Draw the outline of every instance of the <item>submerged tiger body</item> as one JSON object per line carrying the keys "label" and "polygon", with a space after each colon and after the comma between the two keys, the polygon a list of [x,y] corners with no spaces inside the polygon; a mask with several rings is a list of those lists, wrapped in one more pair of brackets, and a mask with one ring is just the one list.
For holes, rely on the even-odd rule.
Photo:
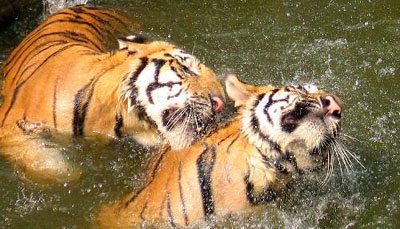
{"label": "submerged tiger body", "polygon": [[[61,133],[70,133],[76,136],[98,134],[117,137],[130,136],[140,143],[147,145],[158,145],[167,143],[175,149],[179,149],[189,146],[201,133],[213,118],[215,113],[221,110],[224,104],[224,92],[213,71],[199,62],[196,58],[173,45],[162,41],[147,41],[135,35],[116,40],[115,35],[134,28],[127,19],[109,10],[85,7],[75,7],[60,11],[51,16],[29,34],[11,54],[5,65],[4,101],[0,109],[0,145],[2,154],[19,166],[40,176],[59,176],[70,175],[68,163],[54,149],[44,148],[44,140],[31,133],[51,129]],[[119,43],[119,49],[108,51],[107,46],[109,42]],[[38,127],[38,131],[31,130]]]}
{"label": "submerged tiger body", "polygon": [[341,106],[336,96],[324,92],[314,87],[287,86],[280,88],[270,86],[254,87],[238,81],[236,77],[231,75],[226,80],[228,96],[235,101],[236,106],[240,106],[239,115],[232,121],[206,137],[199,140],[189,148],[178,151],[166,149],[158,154],[153,160],[149,168],[146,184],[137,192],[131,193],[121,200],[110,206],[103,207],[98,216],[98,224],[108,228],[127,228],[144,221],[157,222],[167,221],[172,225],[188,226],[212,215],[221,215],[245,210],[257,204],[273,200],[278,192],[284,189],[291,180],[298,175],[319,170],[330,159],[335,156],[334,144],[338,135],[341,111]]}

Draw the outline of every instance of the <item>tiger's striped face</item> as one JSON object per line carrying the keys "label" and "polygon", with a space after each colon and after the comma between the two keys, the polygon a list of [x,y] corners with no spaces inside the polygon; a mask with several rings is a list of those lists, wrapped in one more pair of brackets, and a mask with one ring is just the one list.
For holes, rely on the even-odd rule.
{"label": "tiger's striped face", "polygon": [[170,44],[164,42],[136,43],[132,42],[127,44],[124,48],[128,50],[134,58],[130,64],[132,69],[127,76],[123,84],[121,95],[127,102],[128,111],[138,108],[144,110],[150,121],[155,125],[162,136],[171,146],[175,150],[187,147],[196,139],[200,136],[210,122],[214,119],[215,113],[221,111],[224,106],[224,92],[213,71],[201,63],[197,58]]}
{"label": "tiger's striped face", "polygon": [[[259,148],[269,150],[271,159],[275,161],[281,161],[282,157],[292,157],[296,162],[296,168],[291,168],[293,165],[285,166],[287,170],[295,169],[302,171],[311,170],[323,164],[327,156],[330,143],[337,137],[340,129],[341,113],[341,106],[337,97],[333,95],[328,94],[314,86],[310,85],[304,86],[287,86],[280,88],[276,88],[271,86],[263,87],[253,87],[242,83],[247,92],[242,111],[242,130],[251,142]],[[286,158],[285,161],[291,161]]]}

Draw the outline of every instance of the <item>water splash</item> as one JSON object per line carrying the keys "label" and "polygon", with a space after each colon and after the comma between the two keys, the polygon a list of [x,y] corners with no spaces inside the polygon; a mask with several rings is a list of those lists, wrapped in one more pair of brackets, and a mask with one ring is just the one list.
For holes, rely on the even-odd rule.
{"label": "water splash", "polygon": [[84,5],[88,3],[90,1],[88,0],[43,0],[44,15],[47,16],[48,16],[62,9],[78,5]]}

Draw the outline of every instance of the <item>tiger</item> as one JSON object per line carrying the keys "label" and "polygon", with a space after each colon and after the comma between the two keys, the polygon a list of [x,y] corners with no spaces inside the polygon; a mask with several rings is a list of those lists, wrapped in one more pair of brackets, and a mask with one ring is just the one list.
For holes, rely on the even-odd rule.
{"label": "tiger", "polygon": [[[196,57],[171,43],[163,41],[150,41],[136,31],[126,36],[118,35],[140,27],[136,22],[132,22],[118,12],[108,9],[84,6],[77,6],[62,10],[49,17],[35,29],[13,50],[4,67],[3,103],[0,109],[0,142],[1,154],[34,179],[44,177],[62,182],[77,177],[71,173],[72,167],[54,146],[44,140],[42,135],[53,132],[78,136],[98,135],[113,138],[129,137],[144,145],[159,146],[166,144],[176,150],[186,148],[202,135],[225,105],[225,94],[222,86],[213,70],[203,64]],[[107,43],[118,45],[118,49],[111,47]]]}
{"label": "tiger", "polygon": [[239,112],[231,120],[208,135],[199,139],[187,149],[176,150],[166,147],[153,158],[147,172],[147,177],[143,187],[110,205],[104,205],[99,210],[94,224],[104,228],[128,228],[140,223],[168,223],[172,226],[191,226],[211,217],[227,214],[231,214],[249,210],[254,206],[272,201],[297,177],[321,170],[325,165],[333,161],[336,153],[335,149],[340,131],[342,108],[341,102],[337,96],[325,92],[312,85],[297,86],[289,85],[277,87],[271,85],[253,86],[240,81],[235,75],[228,75],[225,82],[227,95],[233,100]]}

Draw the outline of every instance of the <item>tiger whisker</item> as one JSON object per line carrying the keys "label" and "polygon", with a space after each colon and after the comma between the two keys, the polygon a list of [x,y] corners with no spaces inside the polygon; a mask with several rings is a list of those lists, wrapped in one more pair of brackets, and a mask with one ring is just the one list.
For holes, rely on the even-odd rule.
{"label": "tiger whisker", "polygon": [[193,118],[196,125],[196,131],[200,130],[199,129],[199,124],[197,118],[196,112],[192,110],[196,109],[195,108],[191,106],[191,111],[193,111]]}
{"label": "tiger whisker", "polygon": [[[354,160],[358,164],[365,169],[364,165],[361,162],[358,156],[353,152],[348,149],[342,141],[343,140],[355,140],[359,141],[359,140],[348,135],[345,135],[341,133],[334,141],[330,142],[329,149],[327,167],[327,173],[323,182],[323,184],[326,184],[333,174],[333,172],[335,157],[337,157],[337,163],[339,164],[341,176],[343,177],[343,167],[348,172],[354,170]],[[324,142],[323,145],[327,145]]]}
{"label": "tiger whisker", "polygon": [[337,160],[339,164],[340,169],[341,177],[343,177],[343,171],[342,164],[344,165],[347,170],[347,164],[345,162],[343,153],[342,153],[337,145],[337,143],[338,142],[334,141],[332,147],[333,145],[334,153],[334,154],[338,156],[337,159],[339,160]]}
{"label": "tiger whisker", "polygon": [[330,152],[328,152],[327,161],[328,159],[327,165],[328,169],[327,167],[327,172],[325,178],[322,183],[324,185],[326,185],[332,176],[333,175],[334,163],[334,154],[333,154]]}
{"label": "tiger whisker", "polygon": [[181,108],[175,111],[172,116],[174,118],[172,118],[168,121],[167,126],[171,128],[171,129],[175,127],[178,122],[186,112],[186,107],[182,108]]}
{"label": "tiger whisker", "polygon": [[166,125],[166,126],[170,126],[172,123],[172,126],[175,121],[179,119],[179,114],[180,116],[183,109],[181,108],[182,109],[178,109],[175,111],[174,112],[171,116],[171,117],[168,121]]}
{"label": "tiger whisker", "polygon": [[344,138],[342,139],[345,140],[349,139],[355,141],[360,142],[362,141],[354,137],[347,134],[341,133],[340,137]]}
{"label": "tiger whisker", "polygon": [[338,149],[341,153],[343,156],[344,162],[346,163],[346,167],[348,166],[347,170],[348,169],[353,170],[353,163],[349,157],[348,154],[348,150],[343,146],[345,145],[341,144],[338,140],[337,145]]}
{"label": "tiger whisker", "polygon": [[184,127],[183,129],[185,133],[189,125],[189,122],[191,118],[192,114],[192,110],[190,106],[189,107],[189,115],[185,118],[184,123]]}
{"label": "tiger whisker", "polygon": [[210,107],[210,104],[208,103],[194,100],[189,102],[193,102],[191,103],[198,105],[203,105],[209,107]]}
{"label": "tiger whisker", "polygon": [[348,157],[350,161],[350,158],[357,162],[364,170],[365,168],[364,166],[357,155],[351,151],[347,149],[347,147],[341,142],[339,142],[340,145],[346,153],[346,154]]}
{"label": "tiger whisker", "polygon": [[346,150],[346,155],[348,155],[351,159],[356,161],[361,167],[365,169],[364,165],[361,162],[358,156],[353,152],[349,150],[348,149],[342,142],[343,141],[339,141],[340,140],[344,140],[344,141],[349,140],[358,141],[356,142],[361,142],[360,140],[356,138],[346,134],[341,133],[338,137],[338,141],[338,142],[344,150],[345,152]]}

